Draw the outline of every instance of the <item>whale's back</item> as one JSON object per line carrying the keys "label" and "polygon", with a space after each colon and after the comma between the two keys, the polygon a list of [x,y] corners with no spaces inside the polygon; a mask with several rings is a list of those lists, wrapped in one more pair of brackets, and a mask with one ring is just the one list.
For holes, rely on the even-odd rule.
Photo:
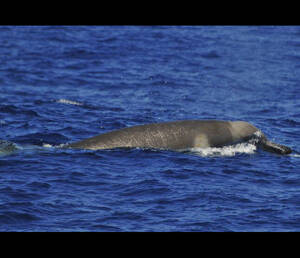
{"label": "whale's back", "polygon": [[137,147],[152,148],[175,149],[182,149],[196,147],[221,146],[230,143],[233,139],[230,129],[230,125],[228,121],[206,120],[186,120],[180,121],[148,124],[129,127],[95,136],[78,142],[69,144],[68,147],[74,148],[97,149],[106,149],[122,147]]}

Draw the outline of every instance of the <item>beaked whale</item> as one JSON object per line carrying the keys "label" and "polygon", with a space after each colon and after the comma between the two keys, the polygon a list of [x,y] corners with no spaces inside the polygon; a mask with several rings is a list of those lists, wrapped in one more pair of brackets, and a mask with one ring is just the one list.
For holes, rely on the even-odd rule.
{"label": "beaked whale", "polygon": [[269,141],[263,133],[257,128],[248,122],[240,121],[203,120],[181,120],[179,121],[156,123],[134,126],[116,130],[76,142],[64,145],[64,148],[73,148],[97,150],[100,149],[108,149],[128,147],[154,148],[176,150],[181,150],[191,148],[221,147],[252,139],[256,139],[256,145],[266,151],[281,154],[290,154],[292,151],[289,147]]}

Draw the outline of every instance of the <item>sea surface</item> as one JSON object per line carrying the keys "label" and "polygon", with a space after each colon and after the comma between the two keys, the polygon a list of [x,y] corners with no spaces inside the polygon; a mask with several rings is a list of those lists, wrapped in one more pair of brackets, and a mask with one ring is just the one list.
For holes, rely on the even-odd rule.
{"label": "sea surface", "polygon": [[[293,26],[78,26],[5,26],[0,28],[0,231],[226,231],[300,231],[300,45],[300,27]],[[271,140],[290,147],[296,151],[288,155],[279,155],[265,152],[248,143],[243,143],[222,148],[194,149],[186,152],[146,149],[82,150],[61,149],[62,145],[109,131],[135,125],[186,119],[245,120],[260,128]]]}

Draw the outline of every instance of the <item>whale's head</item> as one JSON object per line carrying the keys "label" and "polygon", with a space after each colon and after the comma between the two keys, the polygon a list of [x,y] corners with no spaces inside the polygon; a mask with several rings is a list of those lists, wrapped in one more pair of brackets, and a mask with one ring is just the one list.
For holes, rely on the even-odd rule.
{"label": "whale's head", "polygon": [[[256,132],[260,132],[260,130],[251,124],[247,122],[243,121],[233,121],[228,124],[230,124],[230,128],[229,128],[232,135],[233,141],[239,141],[247,138],[251,136]],[[262,136],[263,137],[264,137],[263,133]]]}
{"label": "whale's head", "polygon": [[260,145],[263,150],[279,154],[288,154],[292,153],[292,149],[286,146],[276,143],[267,140],[263,140]]}
{"label": "whale's head", "polygon": [[259,129],[247,122],[241,121],[235,121],[230,123],[232,136],[234,140],[240,140],[250,138],[254,139],[255,141],[263,150],[279,154],[290,154],[292,151],[292,149],[286,146],[276,143],[269,141],[265,135]]}

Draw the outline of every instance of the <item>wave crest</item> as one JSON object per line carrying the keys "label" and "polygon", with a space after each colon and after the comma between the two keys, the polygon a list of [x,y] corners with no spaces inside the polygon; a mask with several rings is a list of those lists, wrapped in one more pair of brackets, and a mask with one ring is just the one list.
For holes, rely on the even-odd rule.
{"label": "wave crest", "polygon": [[65,99],[60,99],[55,102],[59,103],[72,105],[76,105],[81,106],[84,104],[76,101],[73,101]]}

